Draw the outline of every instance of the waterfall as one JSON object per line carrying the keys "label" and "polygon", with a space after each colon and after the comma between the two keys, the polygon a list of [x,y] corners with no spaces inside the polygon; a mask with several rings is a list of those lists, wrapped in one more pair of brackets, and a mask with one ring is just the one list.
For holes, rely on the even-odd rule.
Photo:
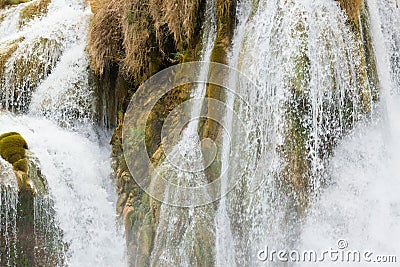
{"label": "waterfall", "polygon": [[[100,101],[89,81],[91,76],[90,61],[86,53],[87,35],[91,13],[86,0],[34,0],[0,9],[0,133],[17,131],[25,138],[47,182],[48,192],[33,200],[33,226],[35,265],[46,266],[56,262],[58,266],[120,266],[148,264],[154,266],[309,266],[306,260],[294,262],[262,259],[270,251],[315,251],[318,256],[325,250],[372,252],[371,257],[379,255],[400,255],[398,243],[400,232],[399,164],[400,159],[400,10],[397,0],[364,0],[357,20],[349,17],[349,11],[335,0],[236,0],[233,35],[219,40],[220,35],[227,34],[225,17],[217,17],[228,10],[225,1],[196,1],[202,16],[194,27],[201,32],[200,43],[192,49],[203,63],[195,76],[198,81],[223,79],[230,86],[223,97],[224,105],[233,111],[222,114],[223,128],[213,144],[200,133],[208,122],[204,117],[214,112],[206,94],[218,84],[185,84],[180,90],[192,89],[191,98],[165,118],[158,149],[151,158],[156,168],[143,167],[139,155],[126,154],[120,165],[129,165],[128,159],[149,182],[150,192],[162,193],[162,198],[145,195],[140,189],[142,176],[137,180],[125,173],[121,179],[133,186],[120,196],[127,208],[123,213],[128,235],[124,240],[117,221],[115,184],[111,181],[110,132],[95,123],[100,102],[107,103],[107,92]],[[8,162],[0,159],[0,266],[16,266],[21,204],[15,173]],[[221,172],[215,189],[221,197],[213,203],[208,201],[214,192],[203,190],[200,194],[186,195],[176,190],[204,186],[212,180],[206,150],[214,145],[217,149],[216,156]],[[139,119],[135,124],[117,128],[116,135],[128,128],[134,153],[142,149],[136,141],[147,134],[147,119],[144,132],[135,128],[143,118],[136,109]],[[226,49],[229,71],[214,76],[211,60],[214,54]],[[157,48],[165,57],[154,65],[168,65],[173,39],[166,35]],[[169,144],[168,127],[187,116],[189,120]],[[153,100],[153,91],[138,96],[140,86],[135,93],[140,103],[135,108],[147,108]],[[147,4],[127,17],[134,20],[137,12],[142,12],[157,24],[154,14],[143,12]],[[128,263],[126,257],[126,241],[130,258],[137,261]],[[328,266],[339,263],[326,260],[319,265]],[[170,25],[159,25],[157,31],[164,32]],[[156,82],[173,83],[174,77]],[[182,50],[173,55],[178,58],[187,52]],[[177,5],[168,10],[168,20]],[[126,115],[127,123],[134,120]],[[127,29],[137,27],[133,22]],[[171,183],[164,187],[163,180]]]}
{"label": "waterfall", "polygon": [[10,164],[1,158],[0,159],[0,179],[0,235],[1,233],[0,244],[2,245],[1,250],[0,264],[7,267],[13,257],[14,259],[16,248],[17,228],[16,223],[17,215],[18,193],[17,194],[18,186],[15,177],[15,175]]}
{"label": "waterfall", "polygon": [[115,228],[116,224],[115,206],[113,202],[114,196],[109,193],[113,191],[109,176],[111,172],[109,164],[109,149],[92,140],[81,133],[73,132],[60,128],[53,122],[41,117],[34,117],[26,115],[17,117],[7,114],[3,114],[0,119],[1,123],[0,131],[15,130],[25,137],[30,146],[30,150],[39,158],[42,172],[48,181],[50,192],[54,200],[54,207],[59,226],[63,232],[63,240],[68,243],[68,257],[67,262],[68,266],[90,266],[94,265],[105,266],[115,265],[124,266],[124,241]]}
{"label": "waterfall", "polygon": [[[371,93],[369,87],[362,83],[360,75],[361,63],[360,46],[347,24],[345,15],[335,1],[264,1],[260,0],[255,7],[253,3],[238,5],[240,15],[251,10],[245,24],[235,41],[241,51],[239,60],[231,60],[230,64],[241,71],[256,83],[258,89],[238,84],[235,91],[245,98],[252,110],[239,110],[242,120],[247,122],[246,128],[250,130],[250,147],[234,147],[246,159],[243,165],[237,164],[231,167],[229,174],[234,179],[242,179],[238,185],[227,197],[226,203],[234,242],[234,252],[231,245],[219,254],[225,256],[220,260],[228,263],[233,254],[237,266],[262,264],[256,257],[257,251],[267,245],[278,247],[291,248],[298,242],[298,236],[301,230],[301,216],[310,197],[309,191],[317,192],[325,180],[326,159],[330,153],[330,149],[335,143],[371,106]],[[244,175],[236,177],[237,173],[243,174],[242,169],[246,170]],[[226,223],[216,228],[225,228]]]}
{"label": "waterfall", "polygon": [[[231,224],[229,219],[227,197],[224,196],[228,193],[227,177],[221,177],[221,193],[222,197],[219,203],[215,218],[216,232],[216,245],[215,249],[217,266],[236,266],[234,240],[232,233]],[[251,8],[251,1],[244,1],[239,4],[237,11],[238,25],[235,31],[232,50],[230,52],[228,61],[230,66],[238,66],[240,52],[242,48],[242,44],[245,32],[246,22],[250,14]],[[221,169],[223,170],[229,167],[230,153],[230,140],[228,135],[224,134],[222,138],[222,154],[221,158],[222,164]],[[224,119],[229,127],[228,132],[231,132],[233,127],[233,122],[232,113],[227,113]],[[228,106],[234,109],[235,96],[228,92],[226,102]],[[229,82],[230,88],[236,88],[238,82],[236,77],[229,77]],[[224,175],[230,175],[227,171]]]}
{"label": "waterfall", "polygon": [[[206,250],[213,250],[212,242],[214,238],[214,234],[212,229],[207,229],[206,226],[212,224],[213,216],[212,206],[190,207],[184,208],[171,206],[168,204],[161,204],[160,213],[160,221],[157,228],[151,259],[151,266],[171,266],[175,265],[182,266],[206,265],[208,262],[212,262],[212,256]],[[202,114],[202,108],[203,102],[206,92],[206,84],[199,84],[195,85],[191,98],[196,99],[190,109],[190,120],[182,133],[181,138],[178,142],[172,149],[164,163],[160,167],[160,172],[167,180],[180,186],[193,187],[206,184],[207,180],[203,168],[203,157],[198,130],[199,118]],[[212,0],[207,0],[205,15],[206,20],[202,29],[203,34],[202,50],[200,56],[200,61],[210,61],[216,36],[216,15],[215,2]],[[209,68],[208,64],[203,64],[203,68],[199,72],[199,81],[205,80],[208,75]],[[166,203],[169,203],[169,199],[176,198],[175,194],[167,190],[165,197]],[[203,241],[197,241],[199,235],[202,235]],[[154,177],[156,180],[162,177]]]}
{"label": "waterfall", "polygon": [[[162,204],[151,264],[155,266],[166,266],[174,264],[185,266],[196,264],[193,255],[196,245],[193,233],[203,234],[201,238],[208,241],[210,231],[215,239],[215,265],[220,266],[265,266],[256,254],[267,246],[273,249],[324,249],[336,245],[339,238],[349,238],[354,246],[363,249],[367,239],[375,243],[368,248],[394,255],[395,234],[390,244],[383,244],[383,240],[388,240],[387,235],[381,236],[382,229],[398,232],[395,220],[398,216],[398,206],[395,194],[395,164],[398,160],[398,132],[396,96],[385,97],[398,94],[399,53],[399,37],[395,31],[398,21],[396,5],[392,3],[366,1],[359,19],[359,24],[350,22],[337,1],[279,1],[240,1],[237,7],[237,23],[228,60],[229,66],[239,70],[255,83],[256,87],[241,82],[236,73],[229,76],[229,87],[235,89],[235,94],[227,93],[226,104],[234,109],[249,131],[247,146],[237,142],[238,136],[222,135],[222,169],[228,168],[221,180],[221,199],[215,212],[203,205],[203,213],[196,213],[201,208],[183,209]],[[159,175],[182,185],[191,186],[197,182],[202,183],[205,179],[200,175],[174,173],[170,158],[161,165]],[[193,148],[190,123],[175,148],[177,154],[183,148],[197,155]],[[384,195],[388,188],[384,181],[368,181],[378,174],[389,182],[393,183],[391,193],[385,201],[369,200],[372,194],[377,197]],[[376,206],[387,219],[385,225],[374,219],[369,206]],[[225,123],[234,135],[239,133],[231,113],[224,116]],[[192,118],[200,113],[201,106],[192,105]],[[238,181],[237,186],[229,193],[227,181]],[[363,189],[369,189],[359,201],[354,199]],[[288,262],[275,262],[271,266],[292,266]],[[231,150],[242,159],[232,163]],[[167,191],[167,198],[178,196]],[[361,213],[352,214],[356,206]],[[209,214],[214,217],[212,228]],[[371,48],[373,58],[367,58]],[[247,103],[243,105],[237,95]],[[372,192],[381,187],[383,191]],[[208,258],[214,256],[203,252]],[[368,173],[359,178],[360,173]],[[381,97],[379,104],[374,103]],[[374,77],[374,70],[379,78]]]}
{"label": "waterfall", "polygon": [[[108,144],[110,133],[95,126],[94,117],[96,99],[88,81],[89,71],[89,61],[85,52],[87,30],[91,13],[84,0],[56,0],[50,1],[35,0],[0,11],[2,18],[0,25],[0,64],[0,107],[21,114],[17,116],[3,110],[0,114],[0,132],[17,131],[26,139],[30,149],[39,160],[42,174],[46,177],[49,189],[48,195],[36,198],[34,204],[34,233],[36,238],[65,243],[65,262],[59,261],[58,266],[127,266],[125,255],[126,250],[124,238],[117,226],[117,219],[115,211],[115,190],[111,179],[110,148]],[[7,242],[15,236],[12,216],[15,216],[16,199],[11,197],[12,191],[6,190],[7,194],[2,193],[2,224],[9,228],[2,230]],[[41,6],[40,12],[31,16],[27,12],[32,5]],[[47,264],[45,259],[37,259],[36,264]],[[1,266],[9,266],[6,262]]]}
{"label": "waterfall", "polygon": [[397,222],[400,215],[400,201],[398,197],[398,166],[400,162],[400,129],[399,118],[400,114],[399,73],[398,54],[400,50],[400,12],[393,1],[367,0],[367,4],[371,26],[371,33],[376,54],[376,58],[382,97],[373,117],[358,124],[353,133],[340,142],[329,165],[330,186],[325,189],[320,198],[315,201],[306,222],[301,238],[302,248],[312,249],[336,246],[339,238],[346,240],[349,249],[361,251],[369,251],[373,252],[371,259],[378,255],[399,255],[398,237],[400,236],[400,229]]}

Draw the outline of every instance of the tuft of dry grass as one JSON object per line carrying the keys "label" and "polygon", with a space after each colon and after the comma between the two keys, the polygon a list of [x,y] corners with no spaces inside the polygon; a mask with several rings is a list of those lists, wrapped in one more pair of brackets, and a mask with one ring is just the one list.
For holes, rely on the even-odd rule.
{"label": "tuft of dry grass", "polygon": [[362,5],[362,0],[338,0],[342,9],[346,12],[349,18],[349,20],[356,24],[358,24],[358,19]]}
{"label": "tuft of dry grass", "polygon": [[88,4],[89,3],[91,10],[94,14],[97,13],[97,12],[101,7],[102,0],[87,0]]}
{"label": "tuft of dry grass", "polygon": [[200,0],[149,0],[149,4],[150,12],[154,20],[154,24],[158,40],[163,40],[168,34],[172,34],[176,43],[178,50],[183,49],[183,47],[188,46],[194,36],[200,7]]}
{"label": "tuft of dry grass", "polygon": [[131,76],[137,81],[145,80],[156,66],[151,66],[156,63],[152,54],[158,54],[157,42],[151,32],[153,25],[152,19],[149,13],[149,0],[143,0],[141,1],[134,1],[126,7],[127,12],[125,12],[122,22],[123,40],[123,44],[125,55],[121,62],[121,69],[127,76]]}
{"label": "tuft of dry grass", "polygon": [[92,20],[88,38],[88,51],[91,57],[95,73],[102,76],[106,67],[113,63],[118,63],[122,60],[124,56],[122,44],[123,40],[122,26],[121,25],[125,5],[125,1],[115,0],[107,1],[103,0],[99,3],[99,7]]}
{"label": "tuft of dry grass", "polygon": [[117,64],[124,75],[139,83],[158,70],[165,56],[173,50],[180,51],[187,48],[196,34],[197,24],[201,11],[200,0],[143,0],[139,1],[131,0],[122,1],[118,0],[91,0],[97,6],[93,9],[94,13],[90,29],[88,50],[91,57],[95,73],[102,76],[106,68],[113,64]]}

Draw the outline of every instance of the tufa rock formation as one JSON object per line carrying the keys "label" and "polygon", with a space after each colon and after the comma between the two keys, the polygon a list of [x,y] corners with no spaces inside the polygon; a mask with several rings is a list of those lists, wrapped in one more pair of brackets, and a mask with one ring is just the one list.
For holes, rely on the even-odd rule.
{"label": "tufa rock formation", "polygon": [[0,186],[0,222],[8,227],[0,227],[0,263],[8,262],[9,266],[61,266],[64,261],[64,257],[65,245],[62,241],[62,233],[58,226],[54,224],[54,213],[53,204],[48,194],[47,182],[42,174],[39,161],[28,149],[28,145],[24,138],[18,133],[14,132],[11,132],[0,135]]}
{"label": "tufa rock formation", "polygon": [[27,151],[28,145],[24,138],[18,133],[14,132],[11,132],[0,135],[0,153],[1,157],[11,164],[14,170],[18,185],[19,192],[27,191],[34,196],[45,194],[47,190],[47,186],[46,181],[41,174],[38,161],[31,152]]}

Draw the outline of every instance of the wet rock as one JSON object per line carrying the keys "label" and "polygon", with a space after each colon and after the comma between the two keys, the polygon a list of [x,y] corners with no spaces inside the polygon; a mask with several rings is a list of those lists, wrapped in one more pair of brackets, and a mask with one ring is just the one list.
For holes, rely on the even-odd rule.
{"label": "wet rock", "polygon": [[18,186],[18,191],[29,191],[33,196],[42,195],[47,192],[47,186],[46,181],[41,173],[38,159],[34,156],[32,152],[28,151],[28,145],[24,138],[18,133],[14,132],[11,132],[0,135],[0,153],[1,157],[12,165]]}
{"label": "wet rock", "polygon": [[350,21],[356,24],[358,24],[358,19],[360,14],[360,10],[362,6],[362,0],[338,0],[342,9],[346,12],[348,16]]}
{"label": "wet rock", "polygon": [[62,232],[54,222],[55,210],[54,212],[53,203],[48,193],[48,188],[46,180],[40,169],[40,162],[28,148],[28,144],[20,134],[15,132],[9,132],[0,136],[0,225],[0,266],[54,266],[63,262],[64,249],[65,245],[62,240]]}

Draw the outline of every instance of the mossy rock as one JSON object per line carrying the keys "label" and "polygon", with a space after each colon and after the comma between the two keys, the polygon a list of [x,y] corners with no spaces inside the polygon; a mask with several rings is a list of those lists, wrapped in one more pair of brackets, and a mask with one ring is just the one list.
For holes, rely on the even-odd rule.
{"label": "mossy rock", "polygon": [[15,162],[13,165],[15,169],[25,172],[28,172],[28,167],[29,163],[27,159],[25,158],[23,159],[21,159]]}
{"label": "mossy rock", "polygon": [[13,165],[15,169],[26,172],[28,168],[28,163],[26,159],[26,149],[28,149],[28,145],[24,138],[18,133],[14,132],[10,132],[4,134],[0,136],[0,155],[7,161]]}
{"label": "mossy rock", "polygon": [[[26,161],[28,165],[27,178],[26,180],[30,187],[34,193],[33,193],[35,196],[40,195],[44,195],[48,194],[48,186],[47,181],[40,168],[40,164],[39,160],[31,151],[27,150],[27,156]],[[18,168],[15,166],[14,164],[15,168]]]}
{"label": "mossy rock", "polygon": [[29,2],[31,0],[0,0],[0,8],[2,8],[8,5],[17,5],[17,4]]}
{"label": "mossy rock", "polygon": [[19,133],[15,132],[7,132],[9,133],[5,133],[1,135],[0,136],[0,142],[3,138],[15,135],[19,135]]}

